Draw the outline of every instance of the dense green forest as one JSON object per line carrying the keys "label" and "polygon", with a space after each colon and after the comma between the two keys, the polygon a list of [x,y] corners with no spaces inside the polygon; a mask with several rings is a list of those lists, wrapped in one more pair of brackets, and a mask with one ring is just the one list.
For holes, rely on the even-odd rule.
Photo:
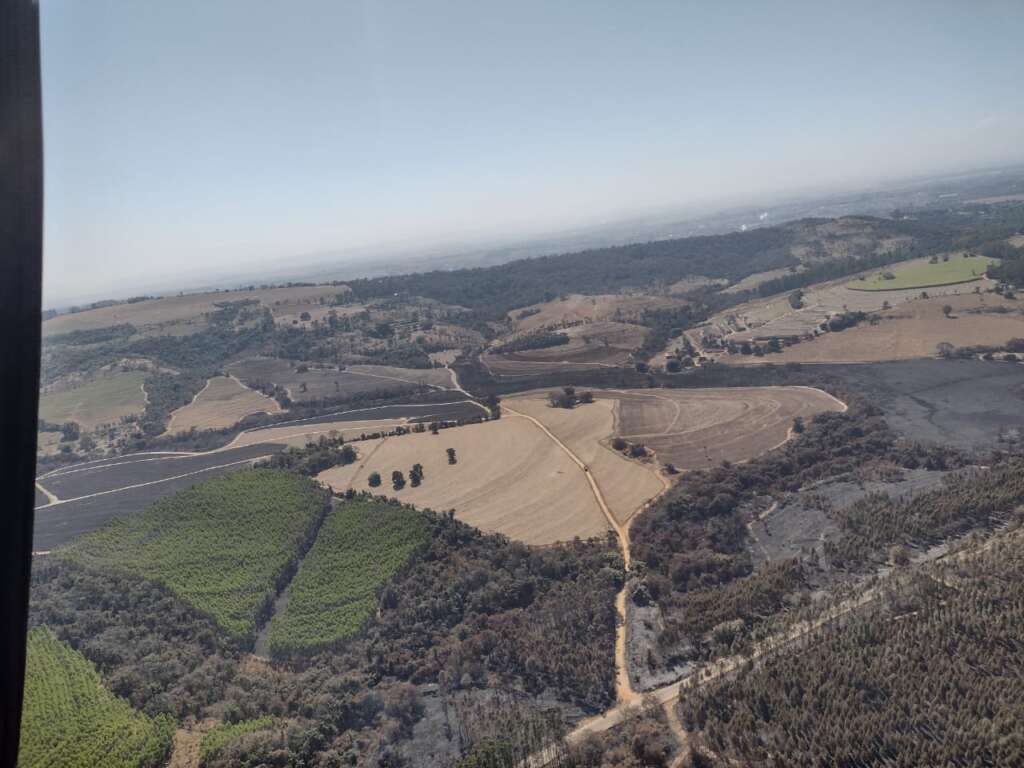
{"label": "dense green forest", "polygon": [[911,766],[1007,766],[1024,764],[1024,685],[1024,548],[1019,531],[998,538],[993,545],[980,545],[937,565],[918,568],[910,577],[893,580],[885,597],[853,618],[827,626],[789,649],[757,665],[745,667],[735,679],[695,691],[686,691],[679,704],[685,726],[699,731],[699,739],[728,762],[764,766],[874,765]]}

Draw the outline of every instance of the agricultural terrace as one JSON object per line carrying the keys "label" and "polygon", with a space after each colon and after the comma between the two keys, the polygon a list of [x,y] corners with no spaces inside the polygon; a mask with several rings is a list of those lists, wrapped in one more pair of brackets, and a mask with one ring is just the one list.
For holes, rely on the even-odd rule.
{"label": "agricultural terrace", "polygon": [[272,619],[268,636],[271,655],[278,656],[314,651],[331,646],[358,633],[377,610],[379,591],[406,563],[415,551],[427,542],[430,534],[430,522],[425,514],[408,507],[358,499],[337,503],[322,527],[317,539],[287,590],[282,609]]}
{"label": "agricultural terrace", "polygon": [[659,461],[671,463],[681,470],[703,469],[715,466],[723,461],[738,462],[754,458],[782,444],[789,436],[795,417],[807,420],[822,412],[846,410],[846,405],[821,390],[805,387],[742,387],[738,388],[643,390],[594,393],[601,397],[608,395],[617,399],[615,435],[632,445],[640,444],[655,452]]}
{"label": "agricultural terrace", "polygon": [[259,469],[241,471],[206,481],[157,502],[139,514],[112,520],[103,528],[79,539],[56,554],[90,568],[108,571],[124,571],[161,584],[198,610],[209,616],[232,637],[243,642],[250,639],[260,618],[266,613],[276,593],[297,564],[300,554],[310,543],[329,505],[329,496],[310,479],[283,472]]}
{"label": "agricultural terrace", "polygon": [[164,763],[170,751],[175,728],[174,720],[166,714],[152,720],[104,688],[93,665],[79,653],[58,640],[45,628],[34,628],[28,633],[24,699],[18,766],[22,768],[51,768],[55,766],[70,768],[153,768]]}
{"label": "agricultural terrace", "polygon": [[730,364],[805,362],[809,363],[844,362],[870,362],[935,357],[940,344],[950,344],[956,347],[988,345],[1001,346],[1015,338],[1024,338],[1024,310],[1017,301],[1009,301],[995,294],[967,294],[915,301],[878,313],[877,320],[866,321],[844,331],[828,333],[761,357],[750,355],[730,355],[727,359]]}
{"label": "agricultural terrace", "polygon": [[[452,510],[460,520],[487,532],[497,532],[529,544],[548,544],[604,534],[609,527],[581,470],[540,428],[523,418],[507,415],[498,420],[443,430],[437,436],[427,432],[357,443],[358,462],[326,470],[317,477],[340,493],[349,488],[397,497],[401,501],[438,511]],[[417,487],[410,484],[409,471],[417,463],[423,467],[423,479]],[[399,490],[393,490],[392,473],[401,470],[407,483]],[[380,486],[369,485],[374,472],[382,478]],[[455,464],[449,463],[447,448],[455,450]]]}
{"label": "agricultural terrace", "polygon": [[980,256],[969,256],[963,252],[937,258],[934,262],[928,259],[922,259],[883,269],[867,277],[852,281],[847,285],[851,290],[876,291],[915,289],[970,282],[984,278],[987,267],[996,260]]}
{"label": "agricultural terrace", "polygon": [[39,416],[52,423],[77,422],[86,432],[104,424],[116,424],[125,416],[140,414],[145,408],[146,396],[143,388],[147,374],[140,371],[116,371],[106,372],[83,384],[65,389],[55,389],[40,395]]}
{"label": "agricultural terrace", "polygon": [[232,426],[247,416],[259,413],[276,414],[282,410],[276,400],[245,386],[234,377],[219,376],[209,379],[205,386],[188,405],[173,411],[166,431],[171,434],[192,429],[201,430],[221,429]]}

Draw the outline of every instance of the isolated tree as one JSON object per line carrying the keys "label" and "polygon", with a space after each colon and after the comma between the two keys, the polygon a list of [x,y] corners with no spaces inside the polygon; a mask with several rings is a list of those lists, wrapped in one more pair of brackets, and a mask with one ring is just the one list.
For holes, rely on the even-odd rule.
{"label": "isolated tree", "polygon": [[802,290],[798,289],[789,295],[789,303],[793,309],[800,309],[803,305],[803,300],[804,294]]}
{"label": "isolated tree", "polygon": [[305,393],[307,392],[308,388],[307,382],[304,381],[300,383],[300,392]]}
{"label": "isolated tree", "polygon": [[951,357],[955,349],[954,345],[948,342],[942,341],[937,346],[937,351],[940,356],[944,358],[948,358]]}
{"label": "isolated tree", "polygon": [[300,320],[305,321],[309,321],[311,320],[311,316],[309,312],[305,311],[303,311],[300,315]]}
{"label": "isolated tree", "polygon": [[448,448],[446,449],[448,464],[453,465],[457,463],[456,454],[456,450],[453,448]]}
{"label": "isolated tree", "polygon": [[803,433],[805,429],[805,425],[802,417],[794,417],[792,428],[793,432],[797,434]]}
{"label": "isolated tree", "polygon": [[392,484],[395,491],[401,490],[405,485],[405,478],[403,473],[397,469],[392,472]]}
{"label": "isolated tree", "polygon": [[952,305],[945,304],[942,309],[944,315],[947,319],[951,316],[953,309]]}
{"label": "isolated tree", "polygon": [[368,486],[375,488],[381,486],[381,476],[379,472],[374,471],[369,475],[368,480]]}
{"label": "isolated tree", "polygon": [[412,487],[417,487],[421,484],[423,477],[423,468],[421,464],[415,463],[410,471],[409,476]]}

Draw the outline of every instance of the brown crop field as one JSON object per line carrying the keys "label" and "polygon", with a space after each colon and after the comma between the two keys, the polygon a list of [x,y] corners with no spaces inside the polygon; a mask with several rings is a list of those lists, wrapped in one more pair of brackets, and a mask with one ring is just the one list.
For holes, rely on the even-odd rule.
{"label": "brown crop field", "polygon": [[116,370],[101,372],[91,379],[71,388],[56,387],[40,396],[39,413],[40,417],[50,422],[59,423],[75,421],[85,430],[91,430],[103,424],[117,424],[123,416],[141,413],[145,407],[146,397],[143,387],[147,374],[140,371],[125,371]]}
{"label": "brown crop field", "polygon": [[620,294],[590,295],[571,294],[566,297],[514,310],[508,314],[518,332],[527,332],[546,327],[559,327],[576,323],[609,320],[629,321],[637,319],[645,310],[679,305],[680,302],[657,296]]}
{"label": "brown crop field", "polygon": [[614,431],[616,399],[604,397],[602,391],[593,403],[579,405],[572,409],[554,408],[549,405],[546,393],[529,393],[519,396],[505,398],[506,411],[511,408],[535,418],[542,423],[580,459],[587,465],[597,483],[608,506],[619,523],[624,523],[648,500],[660,492],[665,487],[655,466],[628,459],[607,445]]}
{"label": "brown crop field", "polygon": [[633,350],[642,344],[646,331],[644,327],[627,323],[608,321],[597,321],[560,329],[571,339],[568,343],[552,347],[501,354],[488,353],[481,356],[481,361],[496,376],[511,376],[533,374],[550,371],[569,370],[625,365],[630,361]]}
{"label": "brown crop field", "polygon": [[681,470],[710,468],[725,460],[736,462],[754,458],[783,443],[787,438],[795,417],[807,419],[821,412],[845,410],[842,403],[821,390],[803,387],[752,387],[747,388],[632,390],[594,392],[596,397],[612,397],[617,399],[615,434],[632,443],[641,443],[656,453],[659,461],[672,463]]}
{"label": "brown crop field", "polygon": [[245,386],[233,377],[219,376],[210,379],[205,387],[195,397],[191,403],[173,412],[166,431],[171,434],[195,429],[200,430],[228,428],[252,413],[278,413],[282,410],[277,401]]}
{"label": "brown crop field", "polygon": [[76,313],[61,315],[43,322],[43,336],[79,330],[89,330],[129,323],[142,330],[148,326],[178,324],[201,318],[203,314],[215,311],[218,303],[251,299],[257,299],[278,318],[294,315],[322,306],[320,301],[329,302],[339,293],[348,293],[348,286],[299,286],[278,288],[189,294],[115,305]]}
{"label": "brown crop field", "polygon": [[[340,492],[350,487],[395,497],[418,506],[441,511],[452,509],[460,520],[488,532],[498,532],[527,543],[540,545],[603,534],[609,527],[580,468],[541,429],[526,419],[508,414],[498,420],[441,431],[440,435],[414,434],[358,443],[359,460],[355,464],[329,469],[317,477]],[[425,468],[422,484],[414,489],[408,481],[409,470],[417,462]],[[393,491],[390,477],[395,469],[404,472],[407,481],[404,489]],[[376,470],[383,480],[379,488],[370,488],[367,477]],[[446,448],[456,449],[456,464],[448,464]]]}
{"label": "brown crop field", "polygon": [[364,392],[401,390],[416,386],[427,386],[446,388],[451,384],[450,373],[445,369],[412,369],[372,365],[354,365],[340,370],[335,367],[311,367],[301,373],[296,364],[282,359],[255,357],[239,361],[228,366],[228,372],[245,382],[265,381],[284,387],[292,400],[300,401],[328,397],[343,397]]}
{"label": "brown crop field", "polygon": [[[811,363],[842,362],[872,362],[935,357],[939,343],[949,343],[956,347],[984,345],[999,346],[1014,338],[1024,338],[1024,309],[1019,301],[1008,301],[995,294],[963,294],[915,301],[878,313],[877,323],[865,322],[844,331],[828,333],[783,349],[780,353],[757,357],[750,355],[730,355],[721,359],[731,364],[802,362]],[[947,305],[953,308],[950,317],[945,316],[943,308]]]}

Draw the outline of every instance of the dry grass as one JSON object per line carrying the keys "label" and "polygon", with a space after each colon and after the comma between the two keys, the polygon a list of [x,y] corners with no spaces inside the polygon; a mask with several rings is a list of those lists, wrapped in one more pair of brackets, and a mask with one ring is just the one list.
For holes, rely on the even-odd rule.
{"label": "dry grass", "polygon": [[79,330],[97,329],[125,323],[130,323],[141,329],[151,325],[181,323],[199,318],[205,313],[216,311],[216,303],[252,299],[257,299],[279,317],[321,307],[320,298],[330,301],[336,294],[348,292],[347,286],[303,286],[297,287],[188,294],[117,305],[71,314],[62,315],[43,322],[43,336]]}
{"label": "dry grass", "polygon": [[591,367],[621,366],[629,362],[633,350],[642,344],[647,328],[632,324],[609,321],[595,321],[574,326],[560,330],[571,338],[567,344],[551,347],[497,355],[489,354],[482,356],[482,363],[495,374],[511,376],[563,369],[574,370]]}
{"label": "dry grass", "polygon": [[537,419],[542,423],[588,466],[615,518],[621,523],[626,522],[641,505],[661,491],[664,486],[655,466],[627,459],[607,446],[614,431],[616,399],[602,397],[589,404],[580,405],[573,409],[551,408],[545,393],[530,393],[525,395],[504,399],[509,406]]}
{"label": "dry grass", "polygon": [[[1008,301],[994,294],[964,294],[915,301],[878,314],[879,321],[873,325],[867,322],[838,333],[827,333],[815,339],[784,348],[782,352],[761,357],[732,355],[722,359],[727,363],[840,362],[870,362],[935,357],[938,343],[947,342],[957,347],[983,345],[1001,346],[1013,338],[1024,338],[1024,305],[1018,301]],[[968,310],[1003,307],[1012,311],[1007,314],[972,313]],[[952,318],[946,318],[942,310],[946,304],[953,308]]]}
{"label": "dry grass", "polygon": [[641,443],[656,453],[659,460],[672,463],[681,470],[700,469],[714,466],[724,460],[735,462],[752,459],[783,443],[787,438],[795,416],[807,419],[820,412],[844,410],[843,404],[820,390],[802,387],[752,387],[684,390],[628,390],[594,393],[602,397],[607,395],[618,399],[616,433],[631,443]]}
{"label": "dry grass", "polygon": [[518,332],[528,332],[544,327],[556,327],[568,324],[606,320],[635,320],[647,309],[674,306],[680,302],[659,297],[621,294],[591,295],[571,294],[563,298],[510,311],[509,316]]}
{"label": "dry grass", "polygon": [[[394,496],[406,502],[440,511],[452,509],[460,520],[486,531],[498,532],[527,543],[540,545],[603,534],[608,526],[582,472],[557,445],[535,425],[525,419],[507,415],[500,420],[445,430],[435,437],[430,432],[358,443],[359,461],[351,466],[331,468],[317,478],[340,492],[349,487]],[[391,486],[391,471],[400,470],[407,476],[414,463],[423,464],[425,480],[417,489],[408,484],[397,493]],[[367,480],[373,470],[380,473],[383,483],[378,489],[370,489]],[[446,453],[448,447],[456,449],[457,463],[449,466]]]}
{"label": "dry grass", "polygon": [[173,412],[167,428],[168,433],[184,432],[194,428],[198,430],[220,429],[232,426],[247,416],[256,413],[278,413],[282,410],[277,401],[247,387],[233,377],[218,376],[209,380],[203,390],[198,393],[191,403]]}
{"label": "dry grass", "polygon": [[347,440],[357,439],[364,435],[386,432],[407,424],[408,419],[384,419],[349,421],[300,422],[246,432],[237,436],[226,448],[237,448],[261,443],[265,443],[302,447],[312,441],[316,441],[322,436],[330,438],[342,437]]}
{"label": "dry grass", "polygon": [[1010,194],[1008,195],[995,196],[978,198],[965,201],[966,203],[987,204],[996,204],[1010,202],[1015,202],[1024,201],[1024,194]]}
{"label": "dry grass", "polygon": [[145,395],[143,387],[147,374],[140,371],[121,371],[101,372],[95,377],[77,386],[55,389],[40,396],[39,417],[51,422],[58,423],[75,421],[85,430],[91,430],[103,424],[117,424],[123,416],[141,413],[145,407]]}

